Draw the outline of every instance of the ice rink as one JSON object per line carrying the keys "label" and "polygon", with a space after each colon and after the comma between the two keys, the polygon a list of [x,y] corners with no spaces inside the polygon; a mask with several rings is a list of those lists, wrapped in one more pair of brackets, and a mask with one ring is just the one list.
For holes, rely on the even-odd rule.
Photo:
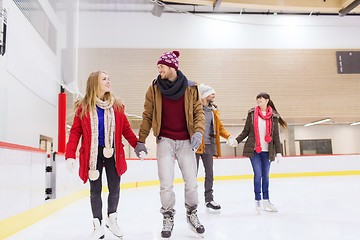
{"label": "ice rink", "polygon": [[[204,239],[213,240],[229,240],[238,239],[261,240],[312,240],[358,240],[360,235],[360,210],[358,202],[360,195],[359,191],[360,175],[350,175],[346,176],[331,176],[287,178],[270,178],[270,198],[280,211],[276,213],[262,211],[259,215],[255,212],[252,179],[214,181],[214,193],[215,199],[222,207],[222,214],[210,214],[205,211],[203,193],[203,182],[199,182],[199,199],[198,216],[206,230]],[[118,212],[119,224],[124,232],[124,240],[144,240],[161,239],[160,234],[162,226],[162,216],[159,212],[160,205],[159,192],[159,185],[122,190]],[[77,240],[88,239],[92,231],[92,218],[90,208],[89,198],[87,197],[76,202],[21,231],[5,239],[8,240]],[[196,239],[201,239],[188,228],[185,218],[185,213],[183,191],[183,183],[177,183],[174,188],[177,200],[176,207],[175,224],[171,240]],[[105,239],[118,239],[105,229]],[[103,193],[103,212],[106,213],[106,205],[107,193]]]}

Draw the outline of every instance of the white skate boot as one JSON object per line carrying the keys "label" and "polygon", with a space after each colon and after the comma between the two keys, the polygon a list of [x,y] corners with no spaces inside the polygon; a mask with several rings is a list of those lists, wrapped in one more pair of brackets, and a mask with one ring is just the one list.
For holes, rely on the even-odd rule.
{"label": "white skate boot", "polygon": [[272,204],[268,199],[264,199],[263,202],[263,209],[267,211],[274,212],[278,212],[278,211],[277,207]]}
{"label": "white skate boot", "polygon": [[122,239],[123,235],[123,233],[119,226],[118,227],[117,218],[117,213],[115,212],[116,213],[111,213],[106,219],[106,226],[114,235],[120,239]]}
{"label": "white skate boot", "polygon": [[104,228],[102,224],[101,224],[99,219],[98,218],[94,218],[93,221],[94,230],[90,238],[90,240],[93,240],[104,239],[105,235],[104,232]]}
{"label": "white skate boot", "polygon": [[174,218],[173,213],[169,211],[170,212],[165,212],[163,215],[163,226],[161,234],[162,239],[170,239],[174,225]]}
{"label": "white skate boot", "polygon": [[260,200],[259,200],[255,200],[255,210],[256,210],[259,215],[262,209],[261,202]]}
{"label": "white skate boot", "polygon": [[221,206],[217,203],[213,201],[209,201],[211,202],[206,202],[205,207],[206,205],[206,211],[209,213],[213,213],[217,214],[221,213]]}
{"label": "white skate boot", "polygon": [[203,238],[204,236],[205,229],[203,225],[200,222],[197,215],[197,210],[195,209],[189,209],[187,210],[186,219],[189,225],[189,228],[201,237]]}

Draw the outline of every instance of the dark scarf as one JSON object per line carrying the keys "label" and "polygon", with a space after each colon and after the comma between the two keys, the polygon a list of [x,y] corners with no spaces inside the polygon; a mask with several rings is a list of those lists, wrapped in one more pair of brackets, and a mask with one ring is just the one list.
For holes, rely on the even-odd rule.
{"label": "dark scarf", "polygon": [[162,94],[167,98],[174,100],[176,100],[183,96],[188,85],[188,81],[186,77],[184,76],[180,70],[177,70],[177,79],[173,82],[172,82],[167,79],[161,79],[161,75],[158,75],[157,79],[156,84],[159,88]]}

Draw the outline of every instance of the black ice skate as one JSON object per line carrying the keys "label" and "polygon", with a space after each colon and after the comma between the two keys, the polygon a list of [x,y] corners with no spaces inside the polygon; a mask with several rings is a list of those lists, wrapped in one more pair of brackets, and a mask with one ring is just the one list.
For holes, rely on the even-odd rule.
{"label": "black ice skate", "polygon": [[215,213],[217,214],[221,213],[221,206],[217,203],[213,201],[209,201],[211,202],[206,202],[206,208],[207,212],[211,213]]}
{"label": "black ice skate", "polygon": [[190,228],[192,230],[201,237],[205,237],[203,235],[205,231],[205,229],[203,225],[200,222],[197,215],[197,210],[195,209],[189,209],[187,212],[187,216],[186,218]]}
{"label": "black ice skate", "polygon": [[161,237],[164,239],[170,239],[174,224],[174,218],[172,213],[170,212],[165,212],[163,215],[163,226],[161,234]]}

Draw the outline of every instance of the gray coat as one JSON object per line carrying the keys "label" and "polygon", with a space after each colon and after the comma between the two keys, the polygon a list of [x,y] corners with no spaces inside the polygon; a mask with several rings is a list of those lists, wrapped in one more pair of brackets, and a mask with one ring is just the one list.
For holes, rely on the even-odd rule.
{"label": "gray coat", "polygon": [[[253,108],[248,111],[248,114],[245,125],[243,130],[236,139],[239,143],[245,139],[247,136],[248,138],[244,146],[243,155],[247,157],[253,158],[254,156],[254,150],[256,145],[254,129],[253,121],[254,117],[254,112],[255,108]],[[278,113],[273,110],[272,121],[272,125],[271,136],[272,140],[269,144],[268,153],[269,151],[269,160],[274,162],[276,153],[281,153],[281,147],[279,133],[279,117]]]}

